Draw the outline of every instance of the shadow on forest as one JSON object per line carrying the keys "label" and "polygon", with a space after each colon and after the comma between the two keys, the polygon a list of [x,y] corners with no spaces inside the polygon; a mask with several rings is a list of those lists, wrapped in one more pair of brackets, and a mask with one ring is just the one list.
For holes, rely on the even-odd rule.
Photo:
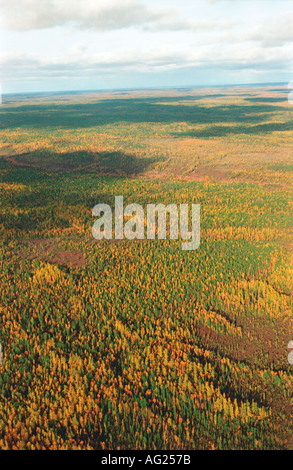
{"label": "shadow on forest", "polygon": [[136,175],[145,171],[152,164],[162,160],[159,158],[148,158],[138,157],[135,155],[117,151],[109,152],[105,151],[97,153],[84,151],[63,153],[52,153],[47,150],[42,150],[23,154],[6,158],[7,162],[16,167],[23,167],[47,170],[71,171],[76,170],[80,172],[93,172],[97,174],[109,174],[123,176],[127,176]]}
{"label": "shadow on forest", "polygon": [[[21,127],[44,128],[83,129],[122,122],[131,123],[140,123],[144,122],[157,123],[175,123],[186,122],[192,124],[217,124],[226,123],[247,124],[259,124],[267,120],[268,116],[279,111],[286,112],[293,112],[288,108],[267,104],[251,104],[246,105],[230,104],[206,107],[198,104],[190,104],[186,105],[179,103],[182,99],[194,101],[195,97],[156,97],[143,99],[117,99],[103,100],[96,102],[78,104],[74,103],[44,104],[30,104],[5,108],[0,115],[0,128],[14,128]],[[167,101],[175,104],[161,104]]]}
{"label": "shadow on forest", "polygon": [[288,102],[288,98],[286,97],[263,97],[259,96],[261,97],[251,97],[245,98],[245,100],[251,102],[270,103]]}
{"label": "shadow on forest", "polygon": [[182,138],[185,137],[208,138],[219,137],[231,135],[253,135],[268,134],[272,132],[281,132],[288,131],[288,132],[293,130],[293,121],[291,122],[279,123],[269,123],[259,124],[251,126],[243,126],[239,125],[235,126],[209,126],[204,129],[196,130],[192,130],[187,132],[179,133],[173,133],[173,136]]}

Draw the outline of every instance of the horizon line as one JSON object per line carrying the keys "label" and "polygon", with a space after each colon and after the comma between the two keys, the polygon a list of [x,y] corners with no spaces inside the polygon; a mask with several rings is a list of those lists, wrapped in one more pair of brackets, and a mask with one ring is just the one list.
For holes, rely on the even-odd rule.
{"label": "horizon line", "polygon": [[15,95],[44,94],[65,94],[76,93],[74,94],[83,93],[91,93],[114,92],[139,91],[177,89],[187,89],[189,90],[199,88],[222,88],[226,87],[233,88],[231,87],[250,86],[262,86],[283,85],[287,85],[291,82],[251,82],[247,83],[227,84],[200,85],[188,85],[184,86],[182,85],[166,86],[142,87],[120,88],[86,89],[67,90],[69,89],[51,91],[49,90],[40,91],[14,92],[10,92],[2,93],[2,97],[7,96]]}

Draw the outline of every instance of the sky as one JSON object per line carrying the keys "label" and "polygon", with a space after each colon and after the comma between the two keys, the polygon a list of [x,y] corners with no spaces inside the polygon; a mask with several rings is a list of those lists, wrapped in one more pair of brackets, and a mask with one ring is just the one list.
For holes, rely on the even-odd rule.
{"label": "sky", "polygon": [[159,87],[176,87],[209,86],[254,83],[290,82],[293,78],[293,0],[42,0],[0,0],[0,77],[3,93],[144,88]]}

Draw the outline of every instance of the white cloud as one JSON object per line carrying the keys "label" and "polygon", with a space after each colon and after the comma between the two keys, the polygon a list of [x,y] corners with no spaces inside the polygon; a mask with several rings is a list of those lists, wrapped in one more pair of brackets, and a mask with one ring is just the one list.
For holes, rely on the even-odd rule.
{"label": "white cloud", "polygon": [[293,22],[293,10],[289,11],[272,19],[270,23],[265,23],[261,26],[256,27],[243,39],[258,41],[265,47],[278,47],[293,41],[293,30],[292,26]]}
{"label": "white cloud", "polygon": [[93,29],[102,31],[107,30],[124,28],[136,25],[148,24],[161,18],[163,13],[154,11],[138,0],[126,0],[122,2],[117,0],[109,0],[106,2],[97,0],[10,0],[0,0],[0,6],[2,9],[4,17],[4,23],[8,28],[21,31],[39,29],[52,28],[58,26],[69,25],[79,28]]}
{"label": "white cloud", "polygon": [[3,13],[4,26],[9,29],[19,31],[41,30],[61,26],[70,26],[76,29],[83,29],[97,31],[106,31],[122,29],[132,27],[143,27],[149,30],[165,30],[210,29],[217,26],[215,22],[201,20],[197,21],[181,18],[179,13],[180,9],[160,8],[150,6],[145,2],[138,0],[109,0],[105,1],[97,0],[11,0],[0,0],[0,7]]}
{"label": "white cloud", "polygon": [[69,79],[76,76],[85,77],[100,74],[117,73],[117,71],[130,71],[142,73],[154,73],[162,71],[199,67],[203,68],[216,68],[224,70],[279,70],[287,67],[292,57],[291,48],[284,49],[281,54],[275,50],[269,51],[264,54],[261,48],[252,50],[233,45],[227,50],[209,47],[195,51],[184,52],[179,50],[170,52],[166,47],[148,50],[131,49],[118,56],[113,52],[107,52],[96,54],[87,54],[82,44],[60,55],[50,56],[45,56],[29,54],[24,55],[22,52],[6,53],[0,55],[0,65],[2,73],[2,78],[5,82],[8,77],[15,80],[33,78],[31,77],[46,78],[62,76]]}

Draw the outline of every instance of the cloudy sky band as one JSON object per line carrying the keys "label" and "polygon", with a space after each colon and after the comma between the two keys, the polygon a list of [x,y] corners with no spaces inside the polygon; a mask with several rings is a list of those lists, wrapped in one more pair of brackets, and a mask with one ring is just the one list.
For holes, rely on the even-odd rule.
{"label": "cloudy sky band", "polygon": [[103,88],[124,88],[151,86],[213,85],[219,84],[279,81],[284,82],[292,80],[293,72],[293,28],[293,0],[287,0],[191,0],[82,0],[0,0],[1,47],[0,52],[0,75],[4,92],[31,91],[48,91],[72,89]]}

